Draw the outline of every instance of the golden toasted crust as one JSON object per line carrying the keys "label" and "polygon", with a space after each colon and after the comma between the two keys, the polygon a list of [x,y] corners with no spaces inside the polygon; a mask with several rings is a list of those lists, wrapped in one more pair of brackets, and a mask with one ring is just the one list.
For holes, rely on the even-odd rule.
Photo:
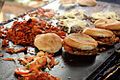
{"label": "golden toasted crust", "polygon": [[60,37],[57,35],[53,33],[46,33],[48,34],[43,34],[37,35],[34,41],[34,45],[40,50],[46,51],[50,53],[54,53],[60,50],[62,46],[62,42]]}
{"label": "golden toasted crust", "polygon": [[112,31],[103,29],[95,28],[85,28],[82,33],[95,37],[112,37],[114,35]]}
{"label": "golden toasted crust", "polygon": [[91,37],[85,34],[79,33],[73,33],[69,35],[64,39],[64,41],[65,43],[70,46],[78,49],[85,50],[91,50],[97,47],[98,44],[97,41],[96,41]]}
{"label": "golden toasted crust", "polygon": [[111,30],[120,30],[120,21],[115,20],[111,19],[98,19],[100,20],[96,20],[94,24],[95,24],[96,28],[101,28]]}
{"label": "golden toasted crust", "polygon": [[80,5],[87,6],[95,6],[97,4],[96,0],[77,0],[77,1]]}
{"label": "golden toasted crust", "polygon": [[60,0],[60,3],[63,4],[72,4],[76,3],[77,0]]}

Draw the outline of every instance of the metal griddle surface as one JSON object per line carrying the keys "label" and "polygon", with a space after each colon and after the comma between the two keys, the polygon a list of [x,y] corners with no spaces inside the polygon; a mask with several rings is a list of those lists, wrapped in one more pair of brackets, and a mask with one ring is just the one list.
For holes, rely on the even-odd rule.
{"label": "metal griddle surface", "polygon": [[[113,48],[106,51],[107,52],[99,53],[101,54],[96,56],[96,57],[92,56],[82,57],[84,56],[80,57],[75,58],[73,55],[72,57],[74,57],[74,59],[64,53],[62,55],[56,56],[56,59],[60,61],[61,62],[50,71],[49,72],[54,75],[54,76],[59,77],[63,80],[85,80],[87,77],[89,75],[94,71],[104,62],[114,53],[114,49]],[[16,60],[16,63],[11,61],[12,62],[8,61],[2,61],[1,59],[3,58],[0,58],[0,76],[0,80],[16,80],[16,78],[14,76],[14,69],[20,66]],[[119,11],[120,5],[107,3],[105,2],[98,2],[97,6],[95,7],[80,7],[78,8],[86,10],[90,13],[91,12],[106,11],[106,10],[109,11],[114,11],[118,13],[119,15],[120,9]],[[56,10],[60,10],[59,7],[59,5],[57,1],[55,2],[54,2],[44,7],[45,8],[51,8]],[[10,54],[3,52],[0,53],[4,53],[4,57],[10,57],[19,58],[24,56],[24,54],[22,53],[10,55]],[[6,25],[8,26],[11,24],[9,23]],[[29,55],[28,53],[27,55]],[[56,7],[53,7],[54,6]]]}

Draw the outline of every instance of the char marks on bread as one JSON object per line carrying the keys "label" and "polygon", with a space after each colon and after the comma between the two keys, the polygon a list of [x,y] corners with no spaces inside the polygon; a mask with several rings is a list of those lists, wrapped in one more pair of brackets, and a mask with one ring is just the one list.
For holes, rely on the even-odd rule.
{"label": "char marks on bread", "polygon": [[95,37],[112,37],[114,35],[112,31],[104,29],[94,28],[85,28],[82,33]]}
{"label": "char marks on bread", "polygon": [[96,41],[91,37],[88,35],[80,33],[71,33],[73,34],[69,34],[64,40],[64,43],[72,47],[83,50],[91,50],[97,47],[98,44],[97,41]]}

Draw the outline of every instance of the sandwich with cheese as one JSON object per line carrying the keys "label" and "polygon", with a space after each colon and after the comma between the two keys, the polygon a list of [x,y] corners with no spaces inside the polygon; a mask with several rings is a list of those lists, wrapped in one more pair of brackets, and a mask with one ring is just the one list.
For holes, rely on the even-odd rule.
{"label": "sandwich with cheese", "polygon": [[94,28],[85,28],[82,33],[86,34],[92,37],[101,45],[112,45],[118,41],[118,37],[116,37],[112,31],[104,29]]}
{"label": "sandwich with cheese", "polygon": [[107,30],[111,30],[115,35],[120,37],[120,21],[119,21],[112,19],[98,19],[100,20],[96,20],[94,24],[95,24],[96,28],[107,29]]}
{"label": "sandwich with cheese", "polygon": [[96,55],[97,53],[97,45],[98,45],[97,41],[93,39],[93,38],[88,35],[80,33],[72,33],[70,34],[66,37],[65,38],[63,41],[63,44],[65,52],[73,55]]}

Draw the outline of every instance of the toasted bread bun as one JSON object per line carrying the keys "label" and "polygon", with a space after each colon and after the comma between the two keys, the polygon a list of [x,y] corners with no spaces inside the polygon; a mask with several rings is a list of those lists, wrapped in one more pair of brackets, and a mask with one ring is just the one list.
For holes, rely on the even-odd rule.
{"label": "toasted bread bun", "polygon": [[60,50],[62,46],[62,42],[60,37],[54,33],[45,33],[47,34],[43,34],[37,35],[34,41],[34,45],[40,50],[46,51],[50,53],[54,53]]}
{"label": "toasted bread bun", "polygon": [[77,2],[77,0],[60,0],[60,3],[63,4],[73,4]]}
{"label": "toasted bread bun", "polygon": [[95,37],[112,37],[114,35],[112,31],[103,29],[95,28],[85,28],[82,33]]}
{"label": "toasted bread bun", "polygon": [[77,1],[80,5],[87,6],[95,6],[97,4],[96,0],[77,0]]}
{"label": "toasted bread bun", "polygon": [[120,30],[120,21],[115,20],[111,19],[98,19],[100,20],[96,20],[95,23],[94,23],[97,28],[101,28],[111,30]]}
{"label": "toasted bread bun", "polygon": [[98,44],[97,41],[96,41],[91,37],[88,35],[80,33],[73,33],[69,35],[64,39],[65,44],[66,44],[72,47],[82,50],[91,50],[97,47]]}

